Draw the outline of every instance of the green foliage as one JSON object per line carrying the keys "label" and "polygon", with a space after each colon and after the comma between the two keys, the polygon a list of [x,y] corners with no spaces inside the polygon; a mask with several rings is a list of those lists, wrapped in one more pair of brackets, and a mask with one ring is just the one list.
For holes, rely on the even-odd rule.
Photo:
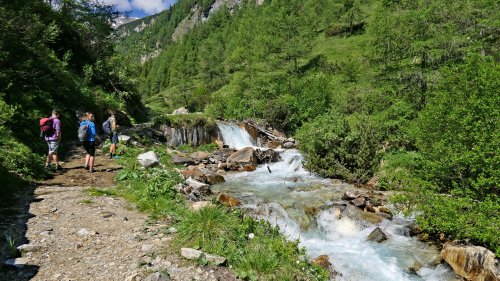
{"label": "green foliage", "polygon": [[473,57],[467,60],[465,64],[448,68],[443,71],[443,80],[429,98],[426,107],[420,114],[415,123],[415,132],[416,144],[424,159],[422,172],[424,177],[434,184],[439,192],[451,193],[481,200],[491,194],[499,194],[500,170],[500,116],[500,67],[497,63],[487,58]]}
{"label": "green foliage", "polygon": [[296,136],[301,148],[306,154],[306,162],[305,167],[323,176],[340,178],[353,182],[357,181],[361,182],[365,182],[373,175],[378,163],[378,155],[377,151],[379,144],[375,133],[369,119],[363,116],[348,119],[339,114],[328,113],[301,127]]}
{"label": "green foliage", "polygon": [[[328,273],[324,270],[316,267],[303,260],[304,252],[298,248],[298,242],[287,241],[280,233],[278,229],[265,222],[256,221],[243,215],[240,211],[228,211],[225,207],[216,206],[204,208],[198,211],[188,211],[178,225],[178,234],[175,239],[177,245],[200,248],[209,253],[225,256],[236,271],[239,277],[254,280],[328,280]],[[247,238],[250,233],[255,234],[253,239]]]}
{"label": "green foliage", "polygon": [[194,114],[184,114],[172,115],[170,114],[158,115],[153,118],[154,123],[159,125],[164,124],[169,126],[178,128],[179,127],[195,127],[199,126],[208,127],[212,126],[213,127],[216,125],[215,120],[208,116],[204,114],[192,113]]}
{"label": "green foliage", "polygon": [[86,189],[85,192],[92,196],[116,196],[116,192],[114,190],[108,189],[88,188],[90,189]]}

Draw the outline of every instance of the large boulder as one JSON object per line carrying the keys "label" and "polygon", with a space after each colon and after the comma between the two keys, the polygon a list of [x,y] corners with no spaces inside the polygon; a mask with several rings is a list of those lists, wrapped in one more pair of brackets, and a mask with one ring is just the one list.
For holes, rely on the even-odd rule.
{"label": "large boulder", "polygon": [[139,162],[143,167],[147,168],[156,166],[160,163],[158,157],[155,152],[151,151],[144,153],[139,155],[137,158]]}
{"label": "large boulder", "polygon": [[369,235],[367,239],[367,240],[377,242],[379,243],[384,241],[387,240],[387,237],[385,233],[378,227],[376,227]]}
{"label": "large boulder", "polygon": [[458,245],[448,241],[444,246],[441,252],[441,255],[445,262],[449,264],[457,274],[468,280],[475,281],[489,281],[500,280],[500,268],[499,261],[495,258],[495,254],[484,247],[476,246],[470,246]]}
{"label": "large boulder", "polygon": [[225,182],[225,178],[221,175],[217,174],[210,174],[208,175],[207,176],[207,182],[212,185],[213,185]]}
{"label": "large boulder", "polygon": [[227,159],[227,167],[229,170],[242,171],[254,171],[256,168],[258,163],[257,159],[255,155],[255,150],[251,147],[248,147],[241,149],[230,155]]}
{"label": "large boulder", "polygon": [[264,150],[257,149],[255,152],[256,157],[259,164],[275,162],[277,162],[281,160],[280,154],[274,150],[270,149]]}

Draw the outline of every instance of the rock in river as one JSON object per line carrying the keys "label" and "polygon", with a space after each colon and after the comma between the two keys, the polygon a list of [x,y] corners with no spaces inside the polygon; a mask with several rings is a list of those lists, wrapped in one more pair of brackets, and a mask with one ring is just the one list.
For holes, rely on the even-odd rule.
{"label": "rock in river", "polygon": [[367,239],[367,240],[377,242],[379,243],[384,241],[387,240],[387,237],[385,233],[378,227],[376,227],[370,234]]}
{"label": "rock in river", "polygon": [[475,281],[489,281],[500,280],[500,266],[499,261],[495,258],[495,254],[484,247],[476,246],[469,246],[459,245],[449,242],[445,244],[441,253],[442,258],[451,266],[456,273],[468,280]]}
{"label": "rock in river", "polygon": [[237,151],[229,156],[227,159],[227,168],[231,170],[240,171],[254,171],[256,168],[258,163],[257,159],[255,155],[255,150],[251,147],[247,147]]}

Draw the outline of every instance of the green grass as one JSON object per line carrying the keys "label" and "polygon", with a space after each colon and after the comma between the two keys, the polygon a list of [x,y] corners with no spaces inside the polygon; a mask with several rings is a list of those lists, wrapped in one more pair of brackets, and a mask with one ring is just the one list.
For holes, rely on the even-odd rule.
{"label": "green grass", "polygon": [[93,204],[94,202],[92,200],[88,199],[83,199],[85,200],[82,200],[78,203],[84,204],[88,204],[86,205],[90,204]]}
{"label": "green grass", "polygon": [[[174,238],[175,251],[182,247],[194,247],[211,254],[221,255],[227,258],[229,267],[233,269],[238,277],[245,280],[328,280],[329,274],[326,270],[311,264],[305,258],[305,250],[298,247],[298,241],[287,241],[278,229],[265,222],[256,221],[238,210],[229,210],[222,206],[217,206],[205,208],[199,211],[190,210],[186,205],[186,199],[175,190],[174,186],[182,180],[174,168],[170,157],[164,153],[165,149],[155,148],[165,169],[153,168],[141,170],[135,157],[146,149],[131,148],[119,161],[125,168],[117,175],[118,187],[117,192],[128,200],[137,204],[139,210],[149,213],[152,219],[162,219],[169,220],[178,230]],[[252,239],[247,238],[250,233],[256,236]],[[199,261],[203,266],[207,262]]]}

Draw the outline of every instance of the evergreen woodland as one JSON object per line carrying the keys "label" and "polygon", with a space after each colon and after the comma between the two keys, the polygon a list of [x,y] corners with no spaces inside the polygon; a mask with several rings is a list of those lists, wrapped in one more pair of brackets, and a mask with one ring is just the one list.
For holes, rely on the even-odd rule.
{"label": "evergreen woodland", "polygon": [[[305,167],[321,176],[338,178],[355,183],[363,183],[376,178],[381,188],[402,191],[396,198],[398,205],[406,212],[419,211],[418,221],[425,232],[432,234],[444,233],[486,246],[500,254],[499,222],[500,142],[500,71],[499,67],[500,3],[492,0],[437,1],[415,0],[266,0],[260,5],[253,0],[242,0],[239,6],[223,8],[214,13],[210,12],[211,1],[179,0],[173,8],[158,15],[140,33],[128,28],[128,36],[119,38],[113,60],[121,64],[122,78],[137,88],[154,116],[164,115],[181,106],[193,111],[202,111],[215,118],[236,120],[251,119],[267,123],[296,137],[306,157]],[[184,20],[195,20],[196,26],[180,38],[172,39],[177,27]]]}

